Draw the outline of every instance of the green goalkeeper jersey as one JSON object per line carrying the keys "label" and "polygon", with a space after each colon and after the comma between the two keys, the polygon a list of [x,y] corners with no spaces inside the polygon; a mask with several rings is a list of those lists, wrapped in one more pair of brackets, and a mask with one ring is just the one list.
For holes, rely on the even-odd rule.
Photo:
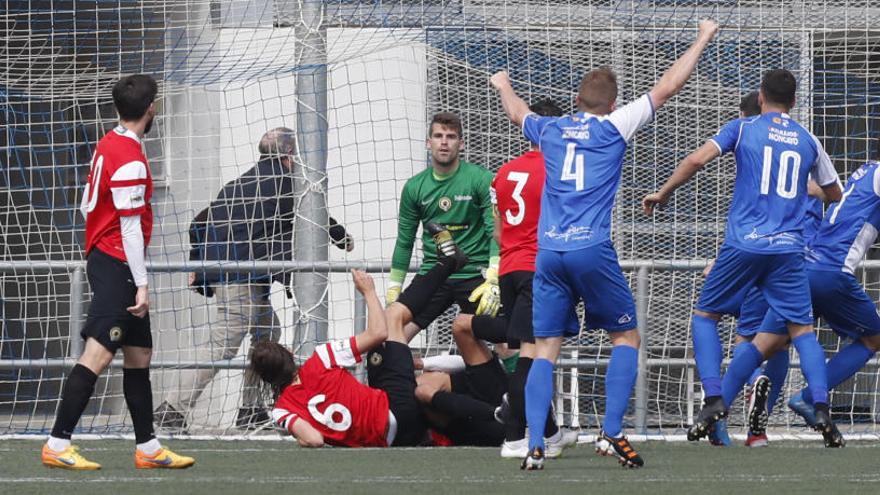
{"label": "green goalkeeper jersey", "polygon": [[[451,233],[456,243],[468,255],[469,263],[450,277],[458,279],[470,278],[481,274],[481,269],[487,266],[491,257],[498,256],[498,246],[493,237],[493,207],[490,197],[490,188],[493,177],[492,173],[480,166],[460,160],[458,169],[451,175],[438,180],[434,175],[433,168],[429,168],[409,179],[404,186],[400,203],[398,233],[392,260],[392,279],[402,282],[409,267],[416,234],[419,224],[433,222],[446,226]],[[423,260],[419,273],[424,275],[437,261],[436,247],[431,236],[422,228]]]}

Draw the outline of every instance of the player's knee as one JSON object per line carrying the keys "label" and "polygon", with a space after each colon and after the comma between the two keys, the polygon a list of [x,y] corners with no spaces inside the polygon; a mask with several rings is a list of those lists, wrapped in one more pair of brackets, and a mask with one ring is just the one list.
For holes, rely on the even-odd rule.
{"label": "player's knee", "polygon": [[639,333],[636,329],[627,330],[627,331],[611,333],[609,336],[614,346],[624,345],[638,349],[641,341]]}
{"label": "player's knee", "polygon": [[871,336],[867,336],[860,339],[862,343],[866,348],[875,353],[880,352],[880,335],[875,335]]}
{"label": "player's knee", "polygon": [[720,320],[720,315],[715,313],[712,313],[696,309],[694,309],[693,313],[694,315],[713,320],[718,321]]}
{"label": "player's knee", "polygon": [[417,401],[423,404],[430,404],[434,396],[438,390],[433,384],[423,383],[417,386],[415,390],[415,394]]}
{"label": "player's knee", "polygon": [[114,354],[96,341],[89,339],[82,354],[78,360],[78,363],[86,367],[96,374],[100,374],[112,361]]}
{"label": "player's knee", "polygon": [[472,334],[472,323],[473,315],[465,314],[460,314],[456,316],[453,322],[452,330],[454,335],[465,335]]}
{"label": "player's knee", "polygon": [[152,349],[150,348],[131,346],[123,347],[124,367],[129,368],[146,368],[150,365],[152,354]]}

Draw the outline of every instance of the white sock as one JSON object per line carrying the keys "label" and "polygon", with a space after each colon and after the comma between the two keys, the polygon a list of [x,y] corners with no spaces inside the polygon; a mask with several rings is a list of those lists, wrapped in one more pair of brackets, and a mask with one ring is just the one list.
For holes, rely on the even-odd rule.
{"label": "white sock", "polygon": [[137,449],[146,455],[151,456],[158,452],[162,447],[159,441],[155,438],[141,444],[137,444]]}
{"label": "white sock", "polygon": [[465,364],[463,358],[459,355],[438,355],[435,356],[423,358],[423,371],[439,371],[452,374],[465,370]]}
{"label": "white sock", "polygon": [[70,439],[65,439],[49,436],[47,442],[49,448],[55,452],[59,452],[63,451],[68,448],[71,444]]}

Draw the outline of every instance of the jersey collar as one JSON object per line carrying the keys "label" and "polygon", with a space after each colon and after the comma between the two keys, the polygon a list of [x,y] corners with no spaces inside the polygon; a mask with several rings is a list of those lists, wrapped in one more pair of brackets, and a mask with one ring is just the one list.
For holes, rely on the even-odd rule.
{"label": "jersey collar", "polygon": [[141,141],[137,134],[121,125],[117,125],[114,130],[118,135],[127,137],[134,140],[136,143],[141,144]]}

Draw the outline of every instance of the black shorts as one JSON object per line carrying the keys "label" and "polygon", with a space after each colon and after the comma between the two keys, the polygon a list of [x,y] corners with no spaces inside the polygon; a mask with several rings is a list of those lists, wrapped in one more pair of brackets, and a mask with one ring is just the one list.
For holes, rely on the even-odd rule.
{"label": "black shorts", "polygon": [[507,343],[510,349],[519,349],[521,342],[534,343],[532,316],[532,283],[535,273],[528,271],[514,271],[501,276],[499,282],[502,307],[499,316],[495,318],[484,316],[475,316],[472,321],[472,330],[476,338],[493,343]]}
{"label": "black shorts", "polygon": [[411,350],[406,344],[388,341],[367,355],[368,380],[369,386],[385,391],[388,397],[390,409],[397,422],[397,432],[392,446],[419,446],[425,441],[427,433],[427,425],[415,396],[416,381],[415,372]]}
{"label": "black shorts", "polygon": [[87,275],[93,295],[89,308],[87,321],[81,332],[82,339],[93,338],[111,352],[115,353],[121,346],[130,346],[152,348],[152,340],[149,313],[140,319],[128,312],[127,308],[134,305],[137,290],[128,264],[104,253],[94,248],[87,257]]}
{"label": "black shorts", "polygon": [[463,372],[452,374],[450,378],[452,392],[467,395],[471,397],[497,407],[501,404],[503,395],[508,391],[508,376],[494,352],[492,357],[488,362],[474,366],[467,366]]}
{"label": "black shorts", "polygon": [[[431,297],[429,302],[422,311],[414,315],[413,322],[423,329],[429,325],[454,303],[458,304],[462,313],[473,314],[476,310],[476,305],[467,300],[472,291],[485,281],[481,275],[466,279],[448,279]],[[408,287],[401,294],[397,301],[412,309],[412,303],[413,295],[425,290],[421,282],[423,275],[416,275]]]}

